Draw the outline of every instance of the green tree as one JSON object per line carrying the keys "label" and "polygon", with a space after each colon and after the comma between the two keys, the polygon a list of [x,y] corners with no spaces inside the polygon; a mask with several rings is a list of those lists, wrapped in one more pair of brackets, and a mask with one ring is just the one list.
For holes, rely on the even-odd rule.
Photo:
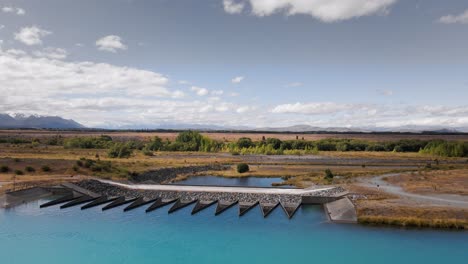
{"label": "green tree", "polygon": [[244,173],[249,171],[250,169],[248,164],[244,163],[241,163],[237,165],[237,172],[240,173]]}

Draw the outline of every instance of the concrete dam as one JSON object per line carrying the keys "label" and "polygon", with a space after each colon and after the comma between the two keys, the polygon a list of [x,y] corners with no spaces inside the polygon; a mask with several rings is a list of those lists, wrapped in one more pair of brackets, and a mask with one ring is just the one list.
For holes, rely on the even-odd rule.
{"label": "concrete dam", "polygon": [[104,180],[87,180],[74,183],[65,183],[58,186],[47,188],[34,188],[30,190],[24,190],[10,193],[6,195],[6,204],[22,203],[22,198],[27,199],[29,193],[34,193],[29,197],[36,196],[45,197],[49,194],[60,197],[39,206],[43,208],[57,205],[62,209],[80,205],[82,210],[102,205],[102,211],[122,207],[124,211],[129,211],[146,205],[146,213],[171,205],[167,213],[172,213],[187,206],[194,205],[191,214],[195,214],[216,204],[215,215],[219,215],[234,206],[238,206],[238,215],[242,216],[259,205],[262,214],[265,218],[274,210],[280,206],[288,218],[292,218],[301,205],[315,204],[323,205],[327,214],[332,221],[348,223],[356,222],[356,213],[353,205],[347,197],[347,191],[340,187],[315,187],[306,189],[284,188],[235,187],[227,186],[197,186],[153,184],[128,184]]}

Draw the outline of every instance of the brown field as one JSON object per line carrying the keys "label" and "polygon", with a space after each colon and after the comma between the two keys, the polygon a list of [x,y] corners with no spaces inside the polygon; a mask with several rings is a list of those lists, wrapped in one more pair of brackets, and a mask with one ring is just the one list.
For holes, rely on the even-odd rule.
{"label": "brown field", "polygon": [[401,186],[405,191],[410,192],[424,194],[432,193],[437,194],[451,194],[468,195],[468,169],[461,169],[457,170],[452,170],[424,171],[422,172],[405,174],[394,177],[390,177],[386,180],[391,183]]}
{"label": "brown field", "polygon": [[[468,141],[468,134],[458,135],[428,135],[406,134],[363,134],[359,133],[353,134],[341,134],[337,133],[317,134],[291,133],[243,133],[235,132],[231,133],[223,132],[204,132],[202,134],[216,140],[223,141],[235,141],[242,137],[248,137],[255,141],[259,141],[264,137],[266,138],[271,137],[278,138],[282,140],[294,140],[297,136],[299,139],[312,140],[317,140],[330,138],[343,139],[356,139],[372,141],[391,141],[405,139],[416,139],[423,140],[442,139],[452,141]],[[0,130],[0,137],[11,136],[29,138],[39,138],[50,137],[59,135],[65,137],[76,137],[108,135],[118,140],[135,139],[146,140],[158,136],[164,139],[174,140],[178,133],[176,132],[109,132],[101,131],[97,132],[91,131],[60,131],[38,130]]]}

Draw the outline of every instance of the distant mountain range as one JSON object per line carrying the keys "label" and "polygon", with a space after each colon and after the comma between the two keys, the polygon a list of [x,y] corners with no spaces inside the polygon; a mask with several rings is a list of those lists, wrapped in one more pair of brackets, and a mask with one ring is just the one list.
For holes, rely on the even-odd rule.
{"label": "distant mountain range", "polygon": [[242,131],[265,132],[289,132],[293,133],[316,132],[327,132],[344,133],[359,132],[363,133],[380,132],[420,133],[424,132],[437,133],[468,133],[468,127],[452,128],[448,128],[440,126],[416,126],[412,125],[396,127],[318,127],[307,125],[297,125],[285,127],[267,127],[255,128],[244,126],[223,126],[203,124],[183,124],[171,123],[149,124],[144,124],[127,126],[96,128],[87,128],[74,120],[62,118],[58,116],[44,116],[34,115],[28,116],[20,114],[11,115],[5,114],[0,114],[0,128],[33,128],[56,129],[95,129],[130,130],[184,130],[189,129],[211,131]]}
{"label": "distant mountain range", "polygon": [[80,129],[86,127],[82,125],[73,120],[66,119],[56,116],[41,116],[35,115],[27,116],[19,114],[13,116],[6,114],[0,114],[0,128],[36,128],[59,129]]}

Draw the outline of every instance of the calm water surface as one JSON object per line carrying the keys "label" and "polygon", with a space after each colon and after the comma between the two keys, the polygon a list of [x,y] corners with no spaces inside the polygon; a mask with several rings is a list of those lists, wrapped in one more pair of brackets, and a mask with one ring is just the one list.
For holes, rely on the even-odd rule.
{"label": "calm water surface", "polygon": [[266,220],[262,217],[259,208],[255,208],[239,219],[236,206],[216,217],[214,215],[215,205],[193,216],[190,214],[192,207],[187,207],[168,216],[166,207],[147,214],[144,207],[123,214],[122,207],[104,212],[99,207],[81,211],[79,207],[60,210],[57,206],[39,210],[39,204],[45,200],[26,204],[10,210],[0,210],[0,255],[3,263],[185,263],[344,263],[425,263],[467,263],[468,255],[468,232],[404,230],[389,228],[372,228],[355,225],[340,225],[327,223],[321,207],[307,206],[300,209],[292,220],[288,220],[281,210],[275,210]]}
{"label": "calm water surface", "polygon": [[[232,186],[255,187],[272,187],[272,183],[280,183],[284,181],[279,177],[251,177],[235,178],[231,178],[212,176],[192,176],[185,180],[179,181],[173,184],[186,185],[197,185],[228,186]],[[284,188],[290,188],[293,186],[277,186]]]}

